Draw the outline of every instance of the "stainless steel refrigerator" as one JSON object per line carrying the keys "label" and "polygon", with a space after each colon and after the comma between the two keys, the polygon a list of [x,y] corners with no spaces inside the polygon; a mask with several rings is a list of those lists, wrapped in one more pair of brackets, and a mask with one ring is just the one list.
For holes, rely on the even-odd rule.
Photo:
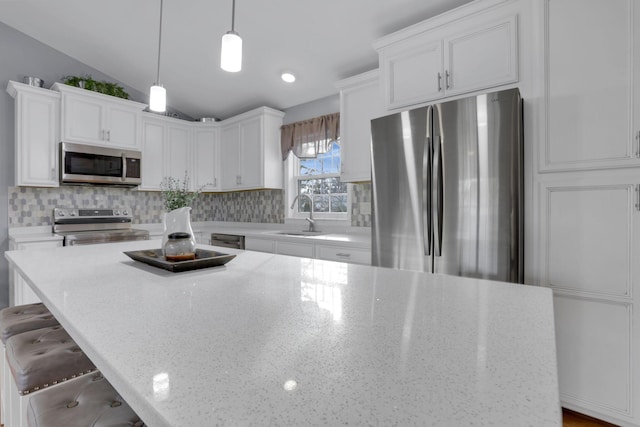
{"label": "stainless steel refrigerator", "polygon": [[522,101],[518,89],[510,89],[432,105],[398,113],[372,120],[372,265],[415,270],[495,280],[523,283],[523,140]]}

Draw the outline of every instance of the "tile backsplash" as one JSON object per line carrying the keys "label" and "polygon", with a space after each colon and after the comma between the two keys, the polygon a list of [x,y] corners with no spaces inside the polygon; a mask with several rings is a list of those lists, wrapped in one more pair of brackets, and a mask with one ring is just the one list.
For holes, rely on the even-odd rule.
{"label": "tile backsplash", "polygon": [[[133,210],[134,223],[161,223],[164,210],[162,198],[160,192],[150,192],[112,187],[101,187],[66,186],[54,188],[30,187],[10,187],[8,193],[8,228],[19,227],[52,225],[52,210],[56,207],[101,208],[117,206],[128,206]],[[284,192],[280,190],[257,190],[251,191],[220,193],[205,193],[200,195],[193,205],[192,218],[193,222],[218,221],[267,223],[284,223]],[[371,183],[353,184],[351,226],[370,226]]]}

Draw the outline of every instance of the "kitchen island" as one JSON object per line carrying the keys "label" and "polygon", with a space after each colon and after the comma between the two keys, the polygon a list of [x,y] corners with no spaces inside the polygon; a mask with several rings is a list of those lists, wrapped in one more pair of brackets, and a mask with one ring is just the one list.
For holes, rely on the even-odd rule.
{"label": "kitchen island", "polygon": [[129,259],[122,251],[157,248],[157,240],[101,245],[6,252],[6,258],[135,411],[150,427],[231,425],[463,425],[561,426],[557,377],[552,298],[550,289],[229,249],[216,249],[238,255],[225,266],[173,274]]}

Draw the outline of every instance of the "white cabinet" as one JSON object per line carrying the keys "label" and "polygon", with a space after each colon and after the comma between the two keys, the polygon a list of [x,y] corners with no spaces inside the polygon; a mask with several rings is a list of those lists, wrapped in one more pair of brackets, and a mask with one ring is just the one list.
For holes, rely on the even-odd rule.
{"label": "white cabinet", "polygon": [[542,279],[541,284],[554,289],[554,298],[560,394],[562,405],[618,424],[640,425],[639,402],[636,394],[640,385],[640,372],[635,368],[640,354],[640,341],[637,334],[640,329],[640,311],[637,306],[640,293],[640,265],[637,260],[640,249],[640,183],[637,172],[628,171],[616,173],[592,173],[587,176],[572,175],[568,178],[551,179],[540,184],[540,207],[542,226],[540,254]]}
{"label": "white cabinet", "polygon": [[316,244],[315,249],[315,256],[320,259],[326,260],[369,265],[371,264],[371,251],[368,249],[348,247],[336,245],[320,244]]}
{"label": "white cabinet", "polygon": [[147,105],[72,87],[61,83],[55,83],[51,88],[62,93],[61,125],[61,138],[66,142],[88,143],[109,146],[138,149],[140,145],[139,127],[140,113]]}
{"label": "white cabinet", "polygon": [[142,168],[141,172],[142,178],[142,182],[139,188],[141,190],[160,190],[160,186],[164,176],[164,163],[165,155],[164,151],[165,131],[165,123],[160,119],[153,117],[143,117],[142,122]]}
{"label": "white cabinet", "polygon": [[265,107],[261,107],[222,122],[221,135],[221,184],[222,190],[241,190],[263,188],[283,188],[283,162],[281,157],[280,140],[280,129],[284,113]]}
{"label": "white cabinet", "polygon": [[220,173],[220,130],[218,126],[198,125],[193,131],[193,136],[194,142],[193,147],[195,152],[194,163],[194,172],[193,176],[195,188],[201,188],[205,191],[218,191],[220,188],[220,181],[219,177]]}
{"label": "white cabinet", "polygon": [[258,237],[245,236],[245,249],[254,251],[271,253],[275,253],[276,242],[275,239],[257,238]]}
{"label": "white cabinet", "polygon": [[180,182],[187,176],[189,179],[190,190],[194,190],[193,167],[193,155],[191,133],[190,127],[186,125],[171,122],[166,125],[165,156],[164,162],[165,170],[165,176],[174,178]]}
{"label": "white cabinet", "polygon": [[310,258],[314,258],[314,244],[311,242],[303,242],[305,241],[297,242],[281,241],[277,241],[276,249],[276,253],[284,255],[288,255],[300,257]]}
{"label": "white cabinet", "polygon": [[60,94],[55,92],[10,81],[7,87],[7,91],[15,100],[15,186],[55,187],[59,186],[58,161],[58,146],[60,139],[59,127],[60,101]]}
{"label": "white cabinet", "polygon": [[[502,85],[518,81],[518,46],[517,15],[502,16],[495,10],[491,14],[470,10],[478,6],[471,5],[456,10],[455,15],[426,21],[378,40],[374,46],[378,51],[385,106],[389,110],[405,107],[447,97]],[[442,23],[444,18],[452,21]]]}
{"label": "white cabinet", "polygon": [[384,111],[379,83],[378,70],[374,70],[341,81],[335,84],[340,90],[341,174],[340,178],[342,182],[359,182],[371,180],[371,143],[370,120],[383,115]]}
{"label": "white cabinet", "polygon": [[[9,276],[9,302],[10,306],[37,303],[41,301],[37,295],[33,292],[28,284],[16,270],[10,267]],[[46,240],[35,240],[17,243],[12,240],[10,241],[9,250],[28,250],[48,248],[58,247],[62,247],[62,238],[55,240],[48,239]]]}
{"label": "white cabinet", "polygon": [[[603,0],[555,0],[546,2],[548,35],[546,47],[548,62],[547,90],[549,94],[544,115],[548,119],[546,141],[540,144],[540,171],[554,171],[634,166],[640,166],[640,32],[637,28],[640,24],[640,5],[632,0],[609,1]],[[579,10],[579,20],[575,14]]]}

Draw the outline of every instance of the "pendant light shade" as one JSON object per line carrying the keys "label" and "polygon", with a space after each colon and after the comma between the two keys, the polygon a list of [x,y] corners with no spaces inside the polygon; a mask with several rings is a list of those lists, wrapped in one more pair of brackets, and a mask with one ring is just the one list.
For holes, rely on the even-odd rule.
{"label": "pendant light shade", "polygon": [[232,29],[223,35],[221,47],[221,68],[226,71],[231,72],[237,72],[241,70],[242,62],[242,40],[238,33],[235,30],[235,0],[232,1]]}
{"label": "pendant light shade", "polygon": [[157,83],[150,87],[149,110],[156,112],[166,112],[166,90],[161,84]]}
{"label": "pendant light shade", "polygon": [[162,26],[163,4],[163,0],[160,0],[160,12],[158,52],[157,73],[156,83],[150,88],[149,105],[149,110],[156,112],[166,112],[166,89],[160,83],[160,69],[161,47]]}

